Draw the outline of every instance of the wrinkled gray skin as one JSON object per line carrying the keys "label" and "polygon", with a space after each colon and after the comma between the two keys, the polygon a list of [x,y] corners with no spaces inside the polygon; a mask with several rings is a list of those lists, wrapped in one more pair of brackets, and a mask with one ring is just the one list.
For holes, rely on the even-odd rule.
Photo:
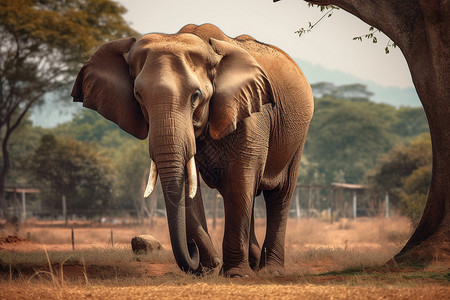
{"label": "wrinkled gray skin", "polygon": [[[172,248],[179,267],[186,272],[198,272],[220,265],[220,258],[211,241],[207,228],[199,185],[193,200],[188,195],[186,164],[195,155],[197,169],[207,184],[222,193],[225,210],[225,224],[222,273],[226,276],[253,276],[255,271],[264,267],[273,272],[283,271],[284,263],[284,243],[287,218],[303,147],[313,112],[313,99],[311,89],[300,69],[285,53],[275,47],[259,43],[247,35],[230,39],[213,25],[186,25],[176,35],[148,34],[137,40],[131,38],[118,40],[102,45],[91,57],[79,73],[72,94],[75,101],[82,101],[85,107],[96,110],[105,117],[115,122],[124,130],[141,139],[149,138],[149,153],[157,168],[165,198]],[[267,232],[261,249],[254,234],[253,205],[256,194],[263,191],[267,210]]]}

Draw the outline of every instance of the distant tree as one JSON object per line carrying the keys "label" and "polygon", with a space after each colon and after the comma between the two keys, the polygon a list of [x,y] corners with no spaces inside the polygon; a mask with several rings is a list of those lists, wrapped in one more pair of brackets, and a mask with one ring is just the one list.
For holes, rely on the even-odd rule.
{"label": "distant tree", "polygon": [[326,184],[325,174],[320,172],[319,170],[318,163],[316,162],[311,162],[308,157],[308,155],[304,154],[306,155],[302,155],[301,164],[298,174],[297,179],[297,184],[306,185],[322,184]]}
{"label": "distant tree", "polygon": [[111,122],[104,118],[99,116],[97,112],[84,109],[77,113],[71,121],[60,125],[54,128],[53,131],[55,135],[60,135],[73,137],[79,141],[95,142],[106,148],[119,148],[122,144],[135,141],[134,138],[119,128],[115,123]]}
{"label": "distant tree", "polygon": [[10,169],[10,158],[8,144],[13,133],[18,127],[31,107],[42,102],[46,93],[62,89],[70,82],[79,69],[81,64],[87,59],[96,46],[109,40],[131,35],[135,33],[126,23],[121,16],[125,11],[123,7],[111,0],[2,0],[0,4],[0,37],[1,41],[0,54],[0,139],[3,159],[0,171],[0,217],[5,214],[6,206],[4,195],[4,187],[7,174]]}
{"label": "distant tree", "polygon": [[61,200],[63,195],[67,198],[67,213],[86,212],[102,213],[110,207],[112,194],[113,180],[113,170],[111,160],[107,158],[92,145],[71,139],[59,139],[50,134],[42,136],[39,146],[36,149],[28,164],[28,168],[31,174],[40,185],[49,188],[50,193],[44,195],[44,205],[54,212],[61,211]]}
{"label": "distant tree", "polygon": [[392,147],[396,136],[391,133],[391,126],[395,109],[391,106],[369,102],[354,102],[350,100],[336,99],[328,97],[316,99],[315,115],[310,125],[309,134],[304,153],[310,163],[315,163],[320,174],[325,174],[325,182],[329,184],[334,181],[337,175],[343,176],[346,182],[357,183],[361,182],[366,171],[374,167],[378,158]]}
{"label": "distant tree", "polygon": [[117,154],[115,158],[115,167],[118,171],[115,184],[116,198],[115,208],[134,209],[137,213],[138,220],[142,221],[144,214],[148,212],[148,207],[143,196],[147,181],[150,162],[148,154],[148,144],[134,139],[124,144],[117,150]]}
{"label": "distant tree", "polygon": [[396,114],[396,120],[393,128],[394,132],[403,137],[413,137],[425,132],[429,133],[429,129],[427,119],[423,108],[419,107],[401,107]]}
{"label": "distant tree", "polygon": [[[11,159],[10,170],[7,175],[6,180],[6,186],[12,186],[25,187],[34,185],[30,179],[27,164],[29,157],[32,156],[40,141],[41,136],[47,132],[48,130],[38,127],[34,127],[29,119],[25,117],[12,136],[8,145]],[[0,160],[2,156],[0,152]]]}
{"label": "distant tree", "polygon": [[431,170],[432,160],[430,135],[426,133],[419,136],[408,145],[396,147],[382,157],[376,167],[367,173],[368,182],[374,190],[389,192],[391,203],[395,205],[417,225],[424,208],[431,180]]}
{"label": "distant tree", "polygon": [[430,160],[429,164],[422,166],[417,169],[408,177],[404,181],[403,187],[404,191],[401,196],[401,208],[405,214],[410,218],[414,225],[417,225],[422,215],[426,202],[430,185],[432,173],[432,165]]}
{"label": "distant tree", "polygon": [[374,93],[368,90],[366,85],[362,84],[353,84],[343,85],[337,86],[332,83],[324,82],[319,82],[311,86],[313,90],[314,96],[320,98],[328,97],[340,99],[346,99],[351,100],[357,102],[365,102],[369,101],[370,97],[374,95]]}

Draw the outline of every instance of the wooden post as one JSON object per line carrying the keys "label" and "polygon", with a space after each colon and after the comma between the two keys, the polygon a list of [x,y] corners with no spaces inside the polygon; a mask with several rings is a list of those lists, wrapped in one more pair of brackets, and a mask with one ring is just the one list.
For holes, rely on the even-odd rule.
{"label": "wooden post", "polygon": [[389,216],[389,196],[388,192],[386,192],[385,199],[385,218],[388,218]]}
{"label": "wooden post", "polygon": [[217,207],[218,205],[217,204],[219,195],[217,192],[216,196],[213,201],[214,201],[213,206],[213,229],[217,228],[216,227],[217,217]]}
{"label": "wooden post", "polygon": [[71,231],[72,245],[72,250],[75,250],[75,246],[73,245],[75,245],[74,238],[74,229],[72,226]]}
{"label": "wooden post", "polygon": [[67,211],[66,198],[64,194],[62,197],[62,212],[65,223],[66,227],[68,223],[67,215]]}
{"label": "wooden post", "polygon": [[18,191],[14,190],[13,195],[13,206],[14,216],[15,216],[19,215],[17,213],[18,200],[17,199],[17,192]]}
{"label": "wooden post", "polygon": [[110,232],[111,246],[114,247],[114,241],[113,234],[113,230],[112,228]]}
{"label": "wooden post", "polygon": [[299,220],[301,216],[300,206],[299,201],[299,190],[297,189],[295,193],[295,197],[296,211],[296,216],[297,220]]}
{"label": "wooden post", "polygon": [[21,192],[22,198],[22,220],[23,222],[26,218],[26,198],[25,191],[23,191]]}
{"label": "wooden post", "polygon": [[353,191],[353,218],[356,219],[357,217],[357,198],[356,191]]}
{"label": "wooden post", "polygon": [[329,199],[330,215],[330,223],[333,224],[333,215],[334,211],[333,213],[334,199],[334,194],[333,189],[330,189],[329,195]]}
{"label": "wooden post", "polygon": [[308,201],[307,216],[308,220],[310,217],[310,211],[312,203],[312,191],[310,187],[308,187]]}

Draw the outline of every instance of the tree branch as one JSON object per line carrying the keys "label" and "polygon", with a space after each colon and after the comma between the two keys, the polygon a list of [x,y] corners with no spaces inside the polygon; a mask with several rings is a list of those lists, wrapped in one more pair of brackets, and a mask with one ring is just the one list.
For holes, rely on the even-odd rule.
{"label": "tree branch", "polygon": [[402,49],[409,48],[414,37],[410,34],[418,29],[423,22],[423,15],[421,15],[418,1],[412,0],[350,0],[304,0],[306,2],[317,5],[335,5],[359,18],[363,21],[375,27],[380,30],[390,38],[396,44]]}

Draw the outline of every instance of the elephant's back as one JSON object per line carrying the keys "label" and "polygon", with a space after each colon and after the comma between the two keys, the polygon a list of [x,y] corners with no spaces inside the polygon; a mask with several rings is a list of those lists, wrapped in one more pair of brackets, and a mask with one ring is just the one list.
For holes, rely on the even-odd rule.
{"label": "elephant's back", "polygon": [[205,24],[198,26],[199,25],[189,24],[182,27],[178,33],[190,33],[195,35],[199,37],[205,41],[207,43],[209,43],[210,38],[213,38],[219,40],[228,41],[228,42],[232,40],[232,39],[224,34],[217,26],[210,24]]}
{"label": "elephant's back", "polygon": [[235,41],[243,48],[251,54],[264,70],[272,85],[276,104],[278,104],[279,108],[286,111],[291,115],[296,115],[296,122],[305,123],[309,123],[312,117],[314,107],[312,91],[310,86],[302,70],[290,56],[280,49],[274,46],[262,43],[255,40],[246,40],[244,41]]}

